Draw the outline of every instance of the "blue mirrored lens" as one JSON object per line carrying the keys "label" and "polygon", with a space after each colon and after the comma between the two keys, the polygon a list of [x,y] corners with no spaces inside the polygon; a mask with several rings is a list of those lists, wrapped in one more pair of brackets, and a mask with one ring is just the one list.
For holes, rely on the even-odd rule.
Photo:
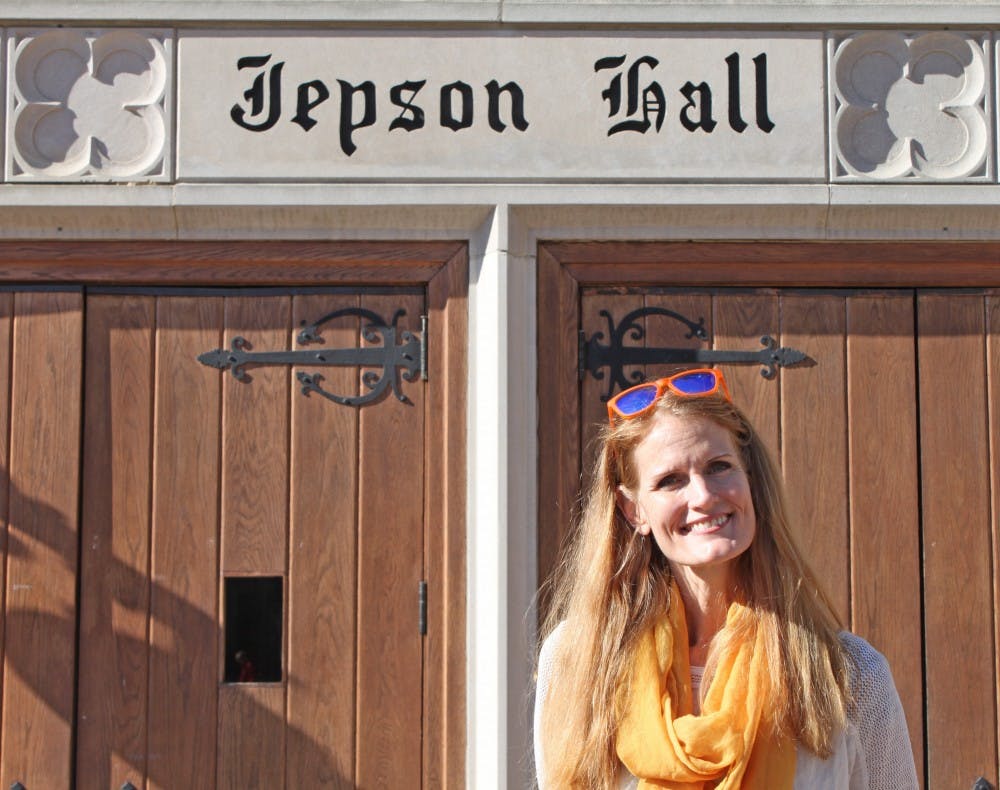
{"label": "blue mirrored lens", "polygon": [[647,407],[656,399],[657,387],[653,384],[649,384],[638,388],[621,396],[615,401],[615,405],[621,414],[628,415],[636,414]]}
{"label": "blue mirrored lens", "polygon": [[671,380],[671,385],[678,390],[686,394],[693,395],[703,394],[712,390],[716,384],[716,377],[714,373],[700,372],[680,376]]}

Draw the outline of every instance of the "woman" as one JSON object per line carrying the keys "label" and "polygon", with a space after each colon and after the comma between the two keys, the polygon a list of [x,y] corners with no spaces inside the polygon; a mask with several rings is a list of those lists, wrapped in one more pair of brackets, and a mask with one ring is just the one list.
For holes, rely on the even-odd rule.
{"label": "woman", "polygon": [[791,540],[780,479],[764,446],[741,411],[732,402],[721,371],[693,370],[622,392],[609,403],[609,424],[575,541],[560,571],[540,653],[535,716],[536,769],[541,787],[638,788],[800,790],[903,790],[918,786],[903,712],[884,658],[860,638],[841,632],[836,616]]}

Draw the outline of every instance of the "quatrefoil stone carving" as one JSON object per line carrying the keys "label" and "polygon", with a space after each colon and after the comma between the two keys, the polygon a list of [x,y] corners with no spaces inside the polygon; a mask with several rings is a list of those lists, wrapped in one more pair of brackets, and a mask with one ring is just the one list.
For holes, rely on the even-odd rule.
{"label": "quatrefoil stone carving", "polygon": [[16,181],[162,181],[170,178],[170,148],[167,144],[172,43],[167,31],[49,29],[44,31],[15,31],[12,37],[12,87],[9,100],[7,178]]}
{"label": "quatrefoil stone carving", "polygon": [[831,59],[832,107],[831,157],[834,180],[951,181],[981,181],[990,179],[992,164],[987,50],[988,36],[939,31],[910,36],[892,31],[873,31],[834,40]]}

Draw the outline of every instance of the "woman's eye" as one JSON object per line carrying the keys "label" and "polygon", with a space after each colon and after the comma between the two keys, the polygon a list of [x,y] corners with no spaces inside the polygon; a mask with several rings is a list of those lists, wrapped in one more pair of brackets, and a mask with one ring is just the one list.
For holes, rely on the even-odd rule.
{"label": "woman's eye", "polygon": [[733,467],[730,462],[722,460],[718,460],[710,463],[707,469],[708,473],[713,474],[717,474],[729,471]]}
{"label": "woman's eye", "polygon": [[671,474],[660,479],[658,486],[661,488],[675,488],[681,485],[683,481],[681,475]]}

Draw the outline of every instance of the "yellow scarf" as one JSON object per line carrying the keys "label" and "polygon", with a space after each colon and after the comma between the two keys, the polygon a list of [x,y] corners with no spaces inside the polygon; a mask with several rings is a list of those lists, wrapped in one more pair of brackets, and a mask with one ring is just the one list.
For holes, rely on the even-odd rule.
{"label": "yellow scarf", "polygon": [[[680,593],[675,587],[669,614],[640,638],[631,684],[624,700],[624,714],[617,731],[616,748],[619,759],[639,781],[639,789],[664,788],[675,790],[776,790],[793,788],[795,769],[795,743],[772,734],[766,716],[771,684],[759,634],[735,646],[729,654],[721,656],[699,716],[693,713],[687,629]],[[727,628],[739,627],[750,614],[744,606],[732,604],[727,614]]]}

